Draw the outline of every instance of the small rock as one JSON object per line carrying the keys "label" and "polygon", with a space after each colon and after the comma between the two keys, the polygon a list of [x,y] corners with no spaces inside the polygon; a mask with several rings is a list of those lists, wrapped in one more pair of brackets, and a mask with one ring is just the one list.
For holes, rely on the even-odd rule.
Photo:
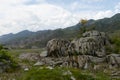
{"label": "small rock", "polygon": [[114,72],[110,75],[115,76],[120,76],[120,71],[115,71],[117,72]]}
{"label": "small rock", "polygon": [[37,61],[39,58],[39,54],[33,53],[23,53],[19,55],[19,59],[32,61]]}
{"label": "small rock", "polygon": [[53,69],[55,69],[53,67],[49,66],[45,68],[52,70]]}
{"label": "small rock", "polygon": [[59,65],[63,63],[63,61],[59,61],[52,63],[55,65]]}
{"label": "small rock", "polygon": [[71,76],[71,80],[76,80],[74,76]]}
{"label": "small rock", "polygon": [[29,69],[30,68],[25,68],[24,71],[28,71]]}
{"label": "small rock", "polygon": [[72,75],[72,74],[69,70],[65,72],[64,71],[63,75]]}
{"label": "small rock", "polygon": [[41,66],[45,64],[42,62],[38,62],[33,65],[35,66]]}
{"label": "small rock", "polygon": [[40,56],[42,57],[46,57],[47,55],[47,51],[42,51],[44,52],[41,52]]}
{"label": "small rock", "polygon": [[87,69],[88,67],[88,63],[85,63],[84,69]]}

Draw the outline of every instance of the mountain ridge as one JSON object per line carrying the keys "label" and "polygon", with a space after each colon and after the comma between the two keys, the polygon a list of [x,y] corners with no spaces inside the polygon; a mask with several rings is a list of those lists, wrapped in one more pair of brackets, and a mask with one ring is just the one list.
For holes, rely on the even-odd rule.
{"label": "mountain ridge", "polygon": [[[14,48],[32,48],[32,46],[41,47],[45,47],[46,43],[51,39],[56,38],[73,39],[74,38],[78,35],[79,35],[80,27],[82,26],[81,23],[77,23],[79,24],[62,29],[61,28],[53,30],[42,30],[35,32],[30,31],[26,30],[20,32],[16,34],[12,34],[12,33],[5,35],[1,36],[0,39],[0,43]],[[93,27],[94,26],[96,30],[106,32],[108,33],[113,32],[117,30],[120,30],[120,13],[116,14],[110,18],[105,18],[97,20],[91,20],[93,19],[88,20],[88,22],[86,24],[87,28]]]}

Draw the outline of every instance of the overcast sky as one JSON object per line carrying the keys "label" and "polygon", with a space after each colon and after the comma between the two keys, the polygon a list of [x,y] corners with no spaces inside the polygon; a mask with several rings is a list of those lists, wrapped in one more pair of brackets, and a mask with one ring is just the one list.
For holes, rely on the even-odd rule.
{"label": "overcast sky", "polygon": [[0,0],[0,35],[11,33],[16,33],[21,31],[24,30],[36,31],[41,30],[50,29],[63,28],[77,24],[82,18],[89,19],[100,19],[106,17],[110,17],[114,15],[115,14],[120,12],[120,0]]}

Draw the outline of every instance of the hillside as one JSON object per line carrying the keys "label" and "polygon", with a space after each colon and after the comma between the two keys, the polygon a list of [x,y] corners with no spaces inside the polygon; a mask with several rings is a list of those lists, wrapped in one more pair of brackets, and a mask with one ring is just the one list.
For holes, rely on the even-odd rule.
{"label": "hillside", "polygon": [[[79,23],[75,25],[67,28],[62,29],[50,30],[45,30],[41,31],[33,32],[27,30],[20,32],[16,34],[12,34],[12,33],[5,35],[1,36],[0,39],[0,43],[13,48],[32,48],[45,47],[46,44],[50,39],[57,38],[72,39],[78,37],[76,36],[80,36],[79,35],[81,24]],[[120,30],[120,13],[119,13],[115,15],[110,18],[106,18],[97,20],[88,20],[87,24],[86,24],[88,28],[92,27],[94,26],[96,30],[106,32],[110,34],[108,35],[110,35],[118,30]],[[117,34],[119,34],[118,32]]]}
{"label": "hillside", "polygon": [[119,30],[120,28],[120,13],[119,13],[115,15],[110,18],[99,19],[99,20],[94,21],[92,25],[96,27],[96,30],[107,32],[114,32],[115,30]]}

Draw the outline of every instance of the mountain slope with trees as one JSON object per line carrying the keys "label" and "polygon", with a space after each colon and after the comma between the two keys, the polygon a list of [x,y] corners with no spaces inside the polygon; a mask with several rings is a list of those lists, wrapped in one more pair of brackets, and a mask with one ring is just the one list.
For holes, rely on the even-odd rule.
{"label": "mountain slope with trees", "polygon": [[[45,30],[41,31],[33,32],[27,30],[20,32],[16,34],[12,34],[12,33],[5,35],[1,36],[0,39],[0,43],[5,45],[9,47],[16,48],[32,48],[45,47],[47,42],[52,39],[55,38],[61,38],[73,40],[71,39],[75,38],[80,37],[80,33],[83,27],[80,22],[79,23],[73,26],[62,29],[50,30]],[[84,25],[86,25],[86,29],[89,30],[94,28],[95,29],[99,31],[102,31],[108,33],[111,37],[112,35],[110,34],[117,33],[115,34],[120,34],[120,32],[117,30],[120,30],[120,13],[119,13],[115,15],[110,18],[106,18],[97,20],[88,20],[86,24]]]}

